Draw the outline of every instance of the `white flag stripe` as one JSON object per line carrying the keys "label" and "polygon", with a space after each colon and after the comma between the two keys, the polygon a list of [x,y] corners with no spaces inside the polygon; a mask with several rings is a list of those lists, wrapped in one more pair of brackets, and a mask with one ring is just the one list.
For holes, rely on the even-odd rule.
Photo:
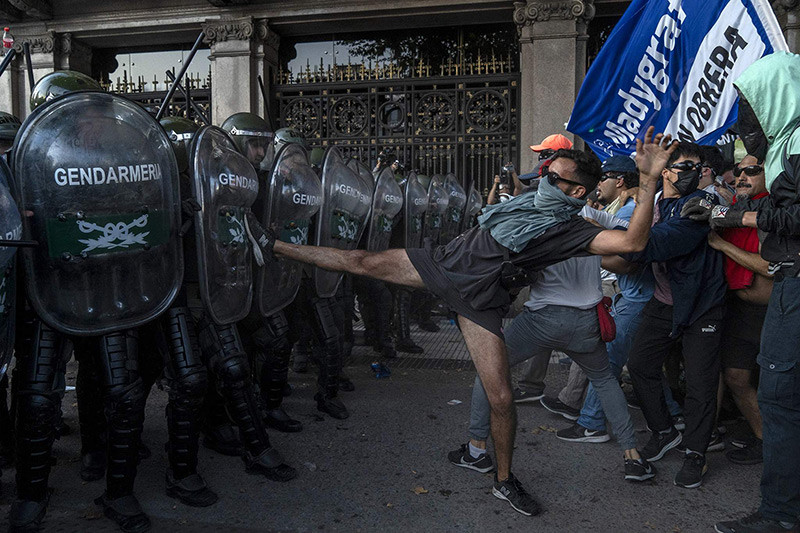
{"label": "white flag stripe", "polygon": [[[665,129],[666,133],[685,139],[687,131],[695,141],[722,127],[727,120],[736,101],[737,95],[732,82],[751,64],[764,54],[766,46],[740,0],[730,0],[718,19],[702,41],[683,87],[678,104]],[[715,98],[702,95],[701,84],[711,88],[711,95],[717,86],[706,78],[709,71],[719,76],[723,85],[721,95]],[[718,46],[728,51],[729,55],[724,57],[733,65],[722,69],[710,59]],[[735,37],[725,37],[730,28],[734,28],[736,33]]]}

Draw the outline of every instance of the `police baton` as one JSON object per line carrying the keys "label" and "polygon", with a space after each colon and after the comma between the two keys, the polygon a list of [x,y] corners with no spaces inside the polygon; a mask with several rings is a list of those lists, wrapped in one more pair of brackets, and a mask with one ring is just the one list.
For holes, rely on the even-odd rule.
{"label": "police baton", "polygon": [[177,84],[180,82],[199,48],[202,42],[205,33],[201,31],[184,63],[175,80],[168,91],[155,117],[157,121],[162,118],[171,99],[177,89]]}
{"label": "police baton", "polygon": [[204,124],[209,126],[210,122],[209,120],[200,106],[193,101],[187,91],[180,83],[175,81],[175,75],[171,71],[167,70],[166,75],[171,82],[176,85],[179,90],[195,112],[199,115]]}
{"label": "police baton", "polygon": [[4,73],[6,69],[16,55],[16,51],[12,47],[6,54],[6,55],[0,64],[0,77]]}
{"label": "police baton", "polygon": [[35,247],[39,246],[38,241],[20,240],[6,240],[0,239],[0,247]]}

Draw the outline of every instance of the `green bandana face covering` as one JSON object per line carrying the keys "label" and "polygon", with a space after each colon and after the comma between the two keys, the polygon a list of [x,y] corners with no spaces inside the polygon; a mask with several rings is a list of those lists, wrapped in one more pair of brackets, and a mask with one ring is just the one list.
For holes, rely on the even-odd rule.
{"label": "green bandana face covering", "polygon": [[551,185],[547,179],[541,179],[536,194],[523,194],[503,203],[486,206],[478,219],[481,228],[490,232],[495,240],[510,250],[517,253],[523,250],[529,242],[542,234],[551,227],[568,220],[579,212],[585,204],[584,200],[568,196],[555,185]]}

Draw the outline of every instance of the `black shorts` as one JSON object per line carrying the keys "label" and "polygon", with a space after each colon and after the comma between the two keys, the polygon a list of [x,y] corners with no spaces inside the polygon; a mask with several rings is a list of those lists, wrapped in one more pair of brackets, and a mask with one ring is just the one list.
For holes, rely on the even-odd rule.
{"label": "black shorts", "polygon": [[502,321],[508,309],[496,308],[481,310],[476,310],[464,301],[456,288],[433,258],[434,248],[427,239],[424,248],[406,249],[408,257],[420,276],[427,290],[445,302],[452,311],[481,326],[503,340]]}
{"label": "black shorts", "polygon": [[755,370],[758,366],[756,362],[760,349],[761,332],[767,310],[767,306],[749,303],[730,293],[726,299],[726,310],[722,330],[722,338],[720,348],[720,355],[722,367],[748,370]]}

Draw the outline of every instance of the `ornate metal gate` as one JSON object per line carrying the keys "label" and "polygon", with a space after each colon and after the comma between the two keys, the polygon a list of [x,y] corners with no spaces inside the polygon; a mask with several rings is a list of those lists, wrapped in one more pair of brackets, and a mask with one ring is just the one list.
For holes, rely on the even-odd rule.
{"label": "ornate metal gate", "polygon": [[390,151],[405,167],[426,175],[454,172],[464,184],[474,178],[480,191],[487,191],[493,177],[507,161],[517,162],[519,74],[511,71],[511,58],[482,60],[479,56],[475,63],[460,65],[451,63],[434,68],[421,62],[413,70],[403,72],[392,66],[339,65],[326,69],[309,67],[297,75],[278,71],[273,88],[280,112],[280,125],[297,127],[313,147],[335,144],[347,155],[358,158],[370,167],[374,166],[381,151]]}

